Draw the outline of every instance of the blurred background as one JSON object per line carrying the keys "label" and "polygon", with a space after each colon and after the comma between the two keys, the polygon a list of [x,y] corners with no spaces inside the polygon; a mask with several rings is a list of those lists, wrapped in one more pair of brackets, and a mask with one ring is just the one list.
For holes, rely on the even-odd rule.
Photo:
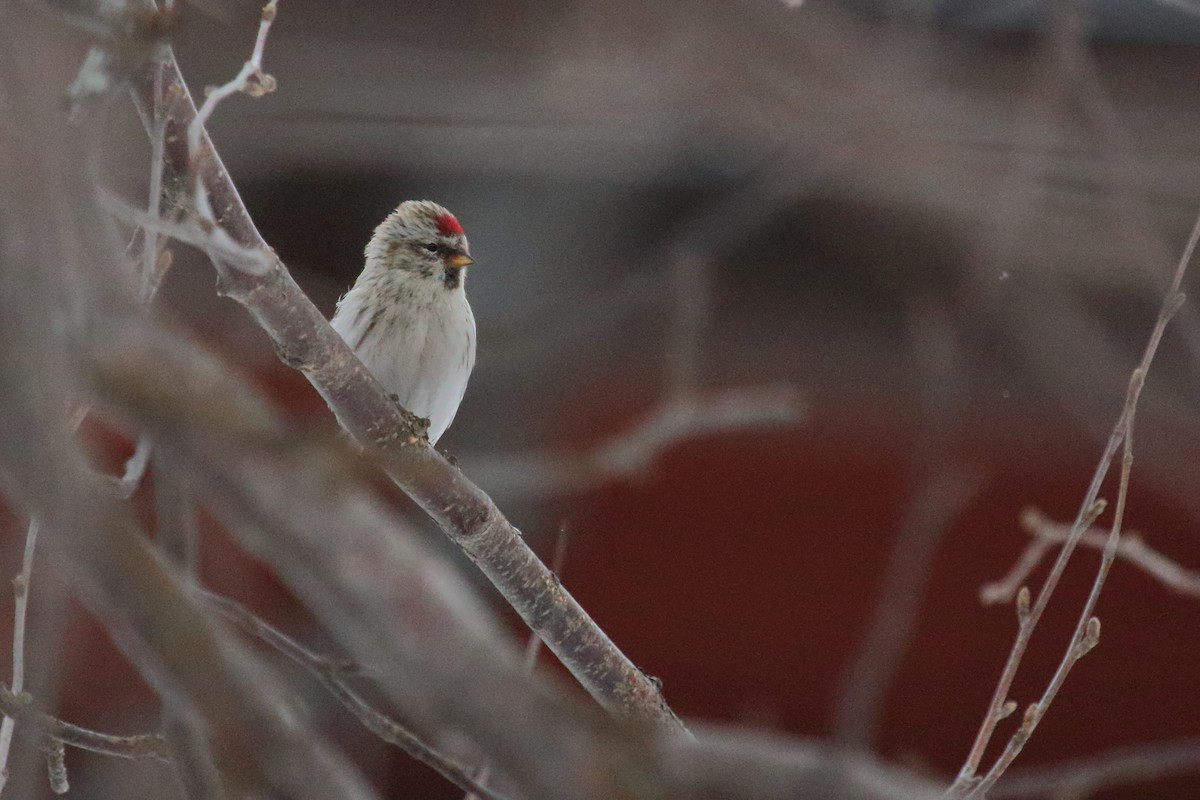
{"label": "blurred background", "polygon": [[[327,314],[361,269],[362,249],[375,225],[403,198],[433,198],[458,214],[476,257],[467,286],[479,325],[479,362],[454,426],[441,443],[547,557],[562,526],[570,530],[562,580],[637,665],[663,680],[667,698],[682,716],[840,740],[943,777],[957,771],[981,719],[1017,624],[1011,608],[980,605],[980,586],[1004,576],[1029,540],[1017,519],[1027,505],[1067,522],[1077,510],[1200,204],[1200,2],[1170,0],[1044,3],[1006,0],[588,2],[283,2],[265,54],[277,93],[224,103],[209,128],[261,231]],[[1101,600],[1102,642],[1077,668],[1017,764],[1021,769],[1200,735],[1200,604],[1119,563]],[[1142,402],[1127,525],[1180,564],[1200,566],[1200,314],[1187,303],[1164,342]],[[243,367],[299,426],[330,427],[325,406],[301,376],[278,363],[266,339],[238,306],[215,295],[211,268],[179,246],[163,309]],[[81,724],[132,731],[157,724],[156,703],[84,614],[70,622],[60,716]],[[796,397],[794,418],[701,431],[652,449],[631,468],[596,468],[596,454],[639,428],[667,398],[699,400],[731,390]],[[175,48],[193,91],[231,78],[252,47],[258,4],[217,0],[187,7]],[[203,546],[205,580],[308,641],[322,637],[271,576],[209,526]],[[388,751],[300,678],[296,684],[390,797],[457,797],[434,773]],[[1079,552],[1012,692],[1021,705],[1036,698],[1060,657],[1097,563],[1094,551]],[[160,786],[157,768],[70,754],[75,785]],[[137,187],[148,162],[134,114],[110,144],[114,175]],[[1195,798],[1196,773],[1097,793],[1101,797]],[[8,522],[4,567],[17,572],[21,527]],[[113,434],[105,440],[115,470],[132,445]]]}

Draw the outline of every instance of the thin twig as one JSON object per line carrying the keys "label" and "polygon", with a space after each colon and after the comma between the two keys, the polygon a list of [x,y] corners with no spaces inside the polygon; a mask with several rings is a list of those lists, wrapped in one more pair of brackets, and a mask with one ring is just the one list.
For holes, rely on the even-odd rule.
{"label": "thin twig", "polygon": [[[153,98],[151,126],[151,164],[148,197],[148,216],[155,220],[160,217],[163,188],[165,119],[163,99],[163,65],[159,61],[154,65]],[[142,227],[143,248],[140,286],[142,302],[148,305],[160,284],[158,234],[151,227]]]}
{"label": "thin twig", "polygon": [[700,396],[669,396],[628,429],[580,454],[565,454],[539,451],[498,456],[474,455],[464,458],[482,483],[498,494],[506,496],[531,496],[578,491],[613,478],[629,478],[644,474],[659,456],[674,445],[709,434],[738,432],[760,428],[795,424],[804,416],[804,402],[794,385],[779,385],[715,390]]}
{"label": "thin twig", "polygon": [[137,441],[134,453],[126,461],[124,471],[118,482],[118,494],[123,499],[128,499],[133,496],[141,482],[150,463],[153,447],[151,438],[147,435],[140,435]]}
{"label": "thin twig", "polygon": [[711,299],[709,269],[703,259],[690,252],[683,251],[676,254],[673,259],[671,272],[675,302],[674,314],[668,332],[668,342],[665,355],[668,397],[674,400],[691,399],[699,389],[700,364],[704,331],[710,313]]}
{"label": "thin twig", "polygon": [[375,709],[345,682],[344,676],[358,672],[357,667],[349,662],[318,655],[260,618],[240,603],[199,588],[198,593],[208,606],[244,633],[266,644],[307,670],[348,710],[369,730],[384,741],[398,747],[411,756],[433,768],[447,779],[467,792],[492,800],[504,800],[503,796],[489,789],[471,776],[469,769],[444,756],[423,742],[404,726]]}
{"label": "thin twig", "polygon": [[265,250],[246,247],[239,244],[221,228],[191,223],[179,223],[155,217],[131,205],[110,191],[100,188],[96,192],[99,204],[116,218],[128,224],[155,231],[197,248],[229,264],[256,274],[263,274],[271,268],[273,260]]}
{"label": "thin twig", "polygon": [[[233,79],[217,87],[208,87],[205,100],[190,123],[187,134],[188,151],[193,159],[204,157],[201,142],[207,121],[221,101],[233,94],[243,92],[256,97],[273,91],[276,87],[275,79],[262,71],[262,62],[267,36],[276,16],[277,0],[271,0],[262,8],[259,27],[251,57]],[[217,220],[204,181],[194,174],[194,209],[199,218],[217,225]]]}
{"label": "thin twig", "polygon": [[104,755],[125,759],[171,761],[170,752],[165,738],[157,734],[142,734],[126,736],[118,736],[102,733],[65,722],[36,709],[28,694],[17,695],[0,683],[0,713],[20,723],[16,729],[22,736],[28,736],[41,746],[54,739],[72,747]]}
{"label": "thin twig", "polygon": [[[28,596],[34,555],[39,526],[39,519],[35,517],[30,520],[26,533],[21,571],[13,580],[14,601],[14,623],[12,657],[12,692],[20,694],[24,688],[25,656],[24,657]],[[2,794],[8,778],[8,763],[15,722],[11,716],[5,716],[0,726],[0,794]]]}
{"label": "thin twig", "polygon": [[[1037,509],[1029,508],[1021,513],[1021,524],[1033,538],[1010,573],[1000,580],[986,585],[981,589],[981,602],[988,604],[1010,602],[1020,585],[1050,549],[1067,541],[1071,532],[1071,526],[1056,523]],[[1153,577],[1166,587],[1184,595],[1200,597],[1200,573],[1186,568],[1167,556],[1146,544],[1139,533],[1126,530],[1121,536],[1117,549],[1117,557],[1126,561]],[[1080,540],[1080,544],[1090,549],[1103,550],[1108,540],[1108,532],[1088,532]]]}
{"label": "thin twig", "polygon": [[188,128],[187,141],[189,152],[197,157],[201,152],[201,139],[208,120],[214,112],[218,104],[231,95],[243,92],[255,97],[273,91],[276,85],[274,78],[262,72],[262,63],[267,35],[276,16],[277,0],[270,0],[262,9],[259,27],[251,57],[245,63],[237,75],[225,84],[207,89],[205,100],[196,113]]}

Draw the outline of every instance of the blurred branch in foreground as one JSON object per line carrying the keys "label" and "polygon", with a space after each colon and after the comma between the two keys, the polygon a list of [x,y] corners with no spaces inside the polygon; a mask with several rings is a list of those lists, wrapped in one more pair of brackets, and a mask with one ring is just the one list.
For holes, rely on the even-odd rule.
{"label": "blurred branch in foreground", "polygon": [[1088,797],[1102,790],[1120,785],[1141,783],[1172,776],[1193,775],[1200,770],[1200,740],[1167,741],[1109,750],[1098,755],[1045,767],[1037,767],[1010,771],[988,794],[994,800],[1012,800],[1041,797],[1051,798]]}

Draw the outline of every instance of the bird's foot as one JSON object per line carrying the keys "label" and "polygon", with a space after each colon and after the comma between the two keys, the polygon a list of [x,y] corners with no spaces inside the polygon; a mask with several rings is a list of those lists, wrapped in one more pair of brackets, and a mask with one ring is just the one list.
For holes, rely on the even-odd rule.
{"label": "bird's foot", "polygon": [[421,443],[428,444],[428,433],[431,421],[427,418],[419,416],[405,409],[401,405],[400,409],[404,418],[410,444],[414,444]]}

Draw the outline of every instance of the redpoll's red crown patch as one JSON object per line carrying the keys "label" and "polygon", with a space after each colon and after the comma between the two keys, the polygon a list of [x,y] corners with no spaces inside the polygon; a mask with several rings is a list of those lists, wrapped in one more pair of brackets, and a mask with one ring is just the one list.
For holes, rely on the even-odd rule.
{"label": "redpoll's red crown patch", "polygon": [[448,212],[438,215],[436,221],[438,233],[443,236],[463,235],[464,231],[461,225],[453,214]]}

